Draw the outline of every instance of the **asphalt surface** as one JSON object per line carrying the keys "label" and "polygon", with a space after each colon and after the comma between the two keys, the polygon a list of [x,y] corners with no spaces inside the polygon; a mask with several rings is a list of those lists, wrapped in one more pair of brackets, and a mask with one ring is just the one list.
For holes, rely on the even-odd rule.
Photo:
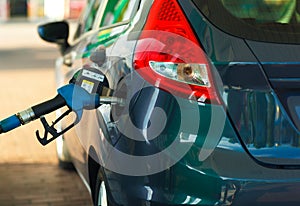
{"label": "asphalt surface", "polygon": [[[66,205],[79,206],[92,205],[89,194],[76,172],[65,171],[58,168],[58,164],[56,156],[55,143],[52,143],[44,147],[40,145],[35,136],[36,129],[43,130],[40,121],[36,121],[18,128],[11,132],[0,135],[0,206],[27,206],[31,205],[38,206],[68,206]],[[54,60],[59,54],[57,46],[41,41],[37,34],[37,25],[42,22],[36,23],[22,21],[16,22],[0,23],[0,120],[9,116],[55,96],[56,94],[54,74]]]}

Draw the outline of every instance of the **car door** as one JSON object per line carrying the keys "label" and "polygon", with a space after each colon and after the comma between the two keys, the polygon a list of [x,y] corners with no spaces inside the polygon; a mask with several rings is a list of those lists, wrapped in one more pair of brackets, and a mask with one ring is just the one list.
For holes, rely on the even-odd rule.
{"label": "car door", "polygon": [[[56,60],[55,70],[56,82],[57,89],[67,84],[72,77],[75,71],[80,68],[82,64],[80,62],[81,60],[80,51],[84,49],[83,45],[85,45],[88,40],[89,36],[94,32],[94,27],[97,23],[99,17],[99,13],[101,9],[105,3],[105,0],[89,0],[76,23],[69,23],[70,29],[69,44],[70,44],[69,48]],[[57,139],[57,150],[59,154],[59,148],[66,146],[61,146],[67,144],[67,152],[70,153],[74,164],[78,171],[82,173],[84,171],[82,166],[85,161],[82,155],[84,152],[80,146],[80,142],[76,141],[72,136],[76,136],[76,132],[71,130],[68,134],[64,134],[64,136]],[[73,118],[69,119],[61,122],[60,126],[62,129],[69,125],[73,122]],[[58,116],[63,112],[59,109],[57,116]],[[69,139],[74,139],[74,141],[65,141]]]}
{"label": "car door", "polygon": [[[75,44],[64,57],[63,61],[66,66],[62,69],[64,74],[64,82],[70,80],[74,73],[87,64],[92,62],[89,58],[93,51],[100,45],[104,45],[107,51],[111,49],[119,36],[125,32],[130,26],[131,20],[138,8],[139,1],[129,0],[107,0],[101,2],[94,20],[94,23],[91,29],[86,31],[82,27],[86,28],[88,19],[82,25],[84,26],[79,26],[74,36],[78,35],[78,40],[75,40]],[[86,162],[87,154],[94,141],[94,139],[99,137],[97,133],[99,127],[96,120],[94,118],[96,111],[88,111],[90,112],[85,112],[81,121],[74,130],[67,135],[73,136],[66,139],[71,155],[75,161],[76,166],[87,179],[88,176],[88,170]]]}

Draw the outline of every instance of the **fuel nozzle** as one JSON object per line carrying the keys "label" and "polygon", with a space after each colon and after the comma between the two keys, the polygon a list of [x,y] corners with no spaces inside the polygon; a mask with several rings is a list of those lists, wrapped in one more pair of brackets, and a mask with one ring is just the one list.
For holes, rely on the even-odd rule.
{"label": "fuel nozzle", "polygon": [[[44,126],[44,133],[43,137],[40,136],[39,131],[36,131],[36,135],[39,141],[42,145],[46,145],[58,137],[66,132],[80,122],[84,110],[90,110],[98,108],[102,104],[117,104],[121,106],[125,105],[125,101],[124,99],[112,96],[113,91],[109,86],[109,82],[106,76],[101,71],[99,68],[106,60],[105,47],[100,46],[92,56],[91,59],[97,66],[86,64],[79,70],[75,74],[68,84],[62,87],[57,90],[58,94],[53,98],[29,108],[0,121],[0,134],[10,131],[20,126],[28,123],[39,118]],[[76,115],[75,121],[61,131],[58,131],[55,127],[62,119],[71,113],[73,111]],[[57,110],[65,106],[69,108],[50,125],[43,116]],[[51,137],[47,138],[50,133]]]}
{"label": "fuel nozzle", "polygon": [[[108,86],[108,82],[106,78],[99,70],[95,70],[91,68],[81,68],[72,79],[71,83],[62,87],[57,90],[58,94],[53,98],[51,99],[31,107],[23,111],[17,113],[1,121],[0,122],[0,134],[8,132],[20,126],[28,123],[39,118],[40,118],[44,128],[44,133],[42,138],[37,130],[36,135],[38,140],[42,145],[46,145],[69,130],[80,122],[84,109],[90,110],[98,108],[102,104],[118,104],[123,105],[125,100],[107,95],[112,92]],[[73,123],[65,127],[62,131],[58,131],[55,127],[62,119],[72,112],[76,113],[76,117]],[[43,116],[57,110],[65,106],[69,108],[50,125]],[[99,96],[105,93],[107,96]],[[51,137],[48,137],[50,133]]]}
{"label": "fuel nozzle", "polygon": [[99,94],[100,98],[100,104],[117,104],[121,106],[125,106],[125,100],[117,97],[113,97],[112,95],[114,91],[110,88],[109,82],[105,74],[100,69],[107,61],[106,51],[106,47],[103,45],[99,45],[91,54],[90,58],[90,63],[85,64],[82,68],[75,73],[73,77],[70,81],[70,83],[78,85],[83,88],[91,94]]}
{"label": "fuel nozzle", "polygon": [[[90,66],[86,64],[82,69],[78,70],[70,81],[71,83],[58,89],[59,96],[62,96],[65,101],[67,106],[69,109],[59,117],[50,125],[47,122],[44,117],[41,117],[41,121],[45,129],[44,136],[40,137],[39,133],[37,130],[36,135],[39,141],[42,145],[46,145],[59,136],[66,132],[74,126],[80,122],[84,109],[89,110],[96,109],[102,104],[114,104],[125,105],[125,101],[123,99],[111,96],[113,91],[109,88],[109,84],[107,79],[105,75],[98,69]],[[76,115],[75,121],[60,132],[57,132],[54,126],[59,122],[66,116],[71,112],[74,112]],[[47,136],[49,132],[53,136],[49,138]]]}

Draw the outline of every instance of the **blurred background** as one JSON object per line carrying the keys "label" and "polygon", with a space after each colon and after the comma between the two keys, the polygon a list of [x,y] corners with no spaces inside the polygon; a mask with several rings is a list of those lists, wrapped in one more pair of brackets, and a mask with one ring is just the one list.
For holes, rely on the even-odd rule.
{"label": "blurred background", "polygon": [[[50,21],[66,19],[69,21],[72,29],[80,13],[86,2],[81,0],[0,0],[0,119],[2,119],[55,96],[56,94],[54,71],[55,65],[55,59],[60,55],[56,45],[44,42],[38,37],[37,30],[37,25]],[[22,126],[11,132],[0,135],[0,206],[19,205],[25,206],[30,205],[38,206],[51,205],[59,206],[68,205],[76,206],[91,205],[89,194],[76,172],[63,170],[58,167],[58,161],[56,155],[56,150],[54,142],[44,147],[40,145],[35,136],[35,132],[38,128],[43,133],[42,125],[38,119],[35,122]]]}
{"label": "blurred background", "polygon": [[75,19],[79,16],[82,9],[85,5],[87,0],[0,0],[0,21],[8,21],[12,18],[21,17],[25,18],[31,21],[36,21],[42,19]]}

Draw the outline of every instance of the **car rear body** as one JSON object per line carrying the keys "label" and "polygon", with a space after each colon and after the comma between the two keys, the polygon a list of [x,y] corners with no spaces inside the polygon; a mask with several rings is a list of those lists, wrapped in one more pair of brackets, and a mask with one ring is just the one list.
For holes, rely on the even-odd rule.
{"label": "car rear body", "polygon": [[[75,130],[67,134],[65,138],[75,166],[90,189],[92,196],[96,196],[94,187],[99,167],[103,173],[110,200],[119,205],[299,205],[300,198],[297,194],[300,190],[300,148],[299,129],[300,101],[299,97],[300,63],[300,36],[299,23],[286,23],[287,16],[280,16],[279,20],[269,19],[267,14],[261,13],[259,20],[255,19],[251,12],[239,19],[238,15],[245,15],[238,11],[241,1],[227,5],[224,1],[194,0],[156,0],[152,1],[129,1],[131,13],[124,21],[118,21],[105,25],[105,12],[109,3],[105,1],[100,3],[98,15],[94,20],[100,23],[81,36],[77,31],[78,38],[64,53],[64,61],[72,59],[71,67],[59,68],[58,75],[63,76],[67,82],[78,68],[85,64],[92,65],[89,58],[100,44],[106,47],[107,62],[99,67],[108,79],[110,89],[114,91],[113,95],[126,99],[126,106],[104,104],[94,111],[88,111],[84,113],[82,120]],[[179,67],[187,65],[204,76],[203,81],[192,82],[185,79],[179,79]],[[164,71],[171,67],[176,70],[178,76],[170,75]],[[255,3],[249,2],[246,6],[251,7]],[[160,48],[158,42],[164,43],[164,47]],[[154,20],[157,14],[160,20]],[[288,6],[289,11],[293,1]]]}

